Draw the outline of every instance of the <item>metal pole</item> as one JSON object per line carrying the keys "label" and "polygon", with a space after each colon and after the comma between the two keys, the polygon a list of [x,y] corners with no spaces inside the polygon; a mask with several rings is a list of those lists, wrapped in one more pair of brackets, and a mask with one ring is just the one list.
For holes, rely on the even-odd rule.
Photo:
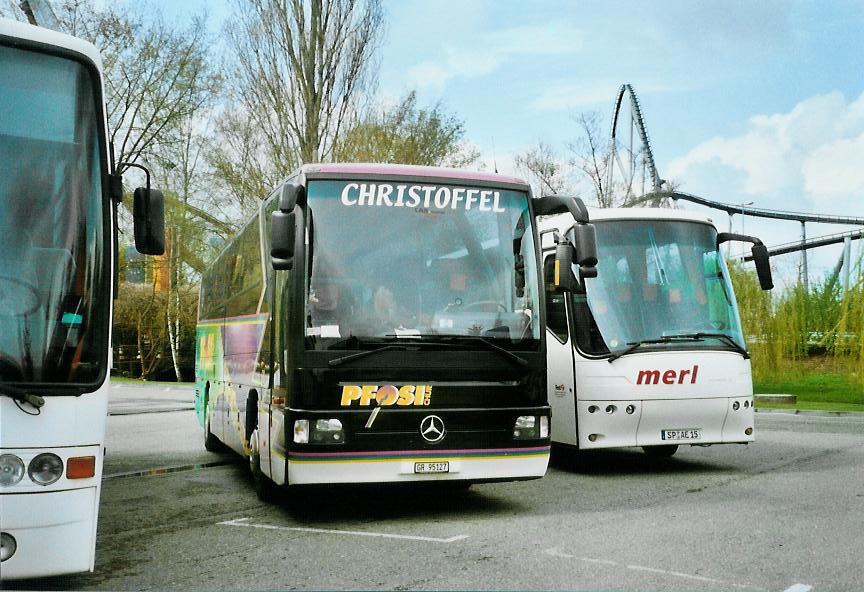
{"label": "metal pole", "polygon": [[[802,250],[802,258],[801,277],[802,281],[805,291],[809,292],[809,278],[807,256],[807,249]],[[802,221],[801,220],[802,242],[806,242],[806,222]]]}
{"label": "metal pole", "polygon": [[847,236],[844,240],[843,259],[843,284],[844,294],[848,291],[850,278],[851,264],[851,237]]}
{"label": "metal pole", "polygon": [[[729,225],[729,233],[732,234],[733,224],[733,213],[728,211]],[[731,255],[731,247],[732,241],[728,241],[726,244],[726,254],[727,260]]]}

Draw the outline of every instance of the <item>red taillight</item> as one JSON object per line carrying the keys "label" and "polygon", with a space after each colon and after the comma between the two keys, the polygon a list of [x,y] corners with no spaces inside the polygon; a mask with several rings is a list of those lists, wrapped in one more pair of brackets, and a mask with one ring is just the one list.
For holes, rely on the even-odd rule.
{"label": "red taillight", "polygon": [[93,477],[95,474],[95,468],[96,460],[94,456],[88,456],[84,457],[75,457],[69,458],[67,462],[66,475],[68,479],[76,479]]}

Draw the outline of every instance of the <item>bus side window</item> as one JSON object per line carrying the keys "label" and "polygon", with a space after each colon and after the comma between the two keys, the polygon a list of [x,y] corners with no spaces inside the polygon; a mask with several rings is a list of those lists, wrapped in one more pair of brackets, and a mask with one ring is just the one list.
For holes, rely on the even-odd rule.
{"label": "bus side window", "polygon": [[561,342],[566,342],[568,338],[568,330],[565,301],[565,294],[562,292],[556,292],[554,284],[554,274],[555,256],[554,253],[546,256],[544,260],[544,283],[546,294],[546,312],[547,328],[555,334]]}

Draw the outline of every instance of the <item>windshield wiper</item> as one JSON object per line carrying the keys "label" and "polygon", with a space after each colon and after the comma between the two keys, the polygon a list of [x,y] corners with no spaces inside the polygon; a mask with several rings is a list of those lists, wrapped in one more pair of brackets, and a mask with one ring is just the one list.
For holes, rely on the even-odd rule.
{"label": "windshield wiper", "polygon": [[725,342],[738,352],[746,359],[750,358],[749,352],[737,342],[729,334],[710,332],[695,332],[697,333],[683,334],[678,334],[669,336],[675,338],[688,338],[700,340],[706,338],[714,338]]}
{"label": "windshield wiper", "polygon": [[506,349],[499,346],[487,339],[479,336],[461,335],[438,335],[434,338],[441,339],[451,340],[455,342],[464,341],[469,341],[482,343],[488,348],[498,353],[521,366],[528,366],[529,362],[520,356]]}
{"label": "windshield wiper", "polygon": [[696,334],[683,334],[681,335],[674,335],[664,336],[654,339],[648,339],[627,343],[628,347],[615,353],[611,354],[607,361],[610,363],[625,355],[632,353],[637,349],[644,345],[660,344],[664,344],[680,340],[701,341],[702,339]]}
{"label": "windshield wiper", "polygon": [[37,409],[41,408],[44,405],[45,401],[43,397],[29,393],[16,387],[0,382],[0,395],[4,395],[9,397],[16,401],[29,404],[30,405]]}
{"label": "windshield wiper", "polygon": [[404,345],[385,345],[385,346],[370,350],[366,350],[340,357],[332,359],[327,363],[332,367],[338,366],[345,363],[379,353],[384,351],[397,349],[402,350],[406,349]]}

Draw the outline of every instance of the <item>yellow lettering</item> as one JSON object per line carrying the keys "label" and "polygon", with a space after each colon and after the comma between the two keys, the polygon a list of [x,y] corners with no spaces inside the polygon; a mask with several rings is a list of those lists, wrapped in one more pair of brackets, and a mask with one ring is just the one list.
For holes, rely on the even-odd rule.
{"label": "yellow lettering", "polygon": [[425,385],[424,405],[428,406],[431,402],[431,398],[432,386],[430,385]]}
{"label": "yellow lettering", "polygon": [[369,406],[372,399],[374,399],[378,388],[377,385],[363,385],[359,404],[362,406]]}
{"label": "yellow lettering", "polygon": [[403,385],[399,390],[399,398],[397,404],[401,406],[406,406],[412,404],[414,399],[414,392],[415,388],[411,385]]}
{"label": "yellow lettering", "polygon": [[341,406],[350,406],[352,401],[359,399],[361,394],[361,390],[359,386],[355,385],[347,385],[343,387],[341,402]]}

